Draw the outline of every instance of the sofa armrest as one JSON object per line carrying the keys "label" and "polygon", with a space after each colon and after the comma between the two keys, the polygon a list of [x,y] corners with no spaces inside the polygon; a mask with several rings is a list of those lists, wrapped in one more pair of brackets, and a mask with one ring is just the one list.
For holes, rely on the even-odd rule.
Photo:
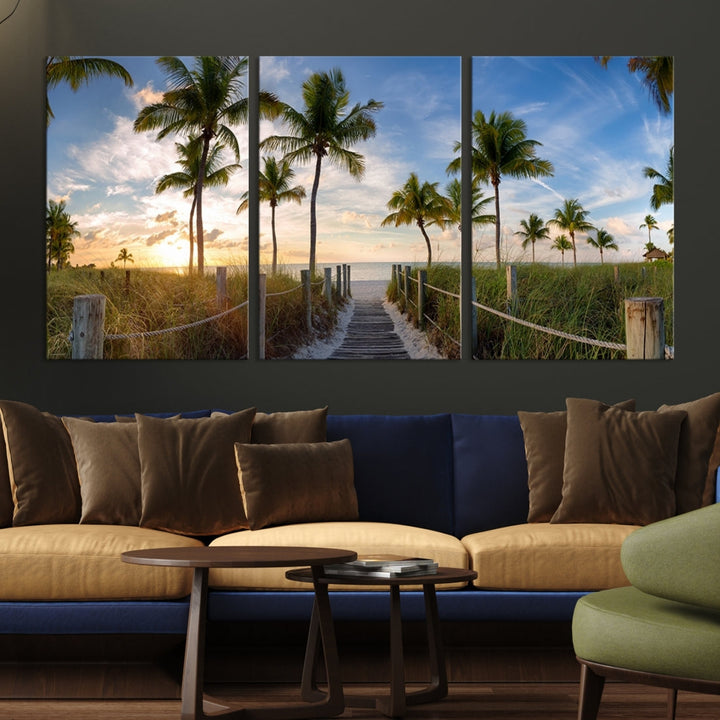
{"label": "sofa armrest", "polygon": [[657,522],[637,530],[627,537],[622,546],[621,557],[623,568],[632,585],[644,592],[658,597],[720,610],[720,504],[716,504]]}

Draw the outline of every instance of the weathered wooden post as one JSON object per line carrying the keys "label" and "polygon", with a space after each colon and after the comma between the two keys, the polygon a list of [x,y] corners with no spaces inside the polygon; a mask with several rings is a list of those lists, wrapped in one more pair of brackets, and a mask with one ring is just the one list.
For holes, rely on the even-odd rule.
{"label": "weathered wooden post", "polygon": [[518,300],[517,289],[517,268],[513,265],[507,265],[506,270],[507,298],[507,312],[513,314],[517,307]]}
{"label": "weathered wooden post", "polygon": [[72,334],[71,338],[72,346],[72,359],[103,359],[103,351],[105,315],[106,296],[99,294],[75,296],[73,307]]}
{"label": "weathered wooden post", "polygon": [[130,286],[130,270],[125,270],[125,287],[124,289],[126,294],[130,293],[129,292]]}
{"label": "weathered wooden post", "polygon": [[411,266],[406,265],[404,269],[404,284],[405,306],[407,311],[409,312],[410,300],[410,286],[411,270]]}
{"label": "weathered wooden post", "polygon": [[301,283],[303,287],[302,291],[305,305],[305,322],[307,331],[310,332],[312,329],[312,291],[310,279],[310,270],[301,270]]}
{"label": "weathered wooden post", "polygon": [[479,344],[478,331],[478,309],[474,303],[477,299],[477,282],[474,276],[471,279],[471,299],[473,304],[471,304],[471,345],[472,357],[476,356]]}
{"label": "weathered wooden post", "polygon": [[347,272],[348,268],[347,264],[342,264],[343,287],[343,297],[348,297],[348,287]]}
{"label": "weathered wooden post", "polygon": [[324,293],[328,303],[332,306],[332,268],[326,267],[324,270]]}
{"label": "weathered wooden post", "polygon": [[336,265],[336,279],[337,277],[336,285],[336,289],[338,297],[342,297],[342,270],[341,265]]}
{"label": "weathered wooden post", "polygon": [[227,267],[223,266],[218,266],[216,269],[216,293],[217,307],[220,312],[229,308],[229,297],[227,291]]}
{"label": "weathered wooden post", "polygon": [[627,349],[627,359],[664,359],[665,353],[664,308],[663,298],[651,297],[625,298],[626,345]]}
{"label": "weathered wooden post", "polygon": [[352,297],[351,286],[351,265],[347,265],[347,295],[348,297]]}
{"label": "weathered wooden post", "polygon": [[265,359],[266,331],[266,321],[267,277],[265,273],[259,274],[258,294],[259,312],[258,310],[259,320],[259,359]]}
{"label": "weathered wooden post", "polygon": [[417,297],[418,313],[418,326],[421,330],[425,330],[425,305],[426,299],[425,284],[427,281],[427,270],[418,270],[418,293]]}
{"label": "weathered wooden post", "polygon": [[614,283],[619,285],[620,281],[620,270],[618,265],[614,265],[613,269],[614,277]]}

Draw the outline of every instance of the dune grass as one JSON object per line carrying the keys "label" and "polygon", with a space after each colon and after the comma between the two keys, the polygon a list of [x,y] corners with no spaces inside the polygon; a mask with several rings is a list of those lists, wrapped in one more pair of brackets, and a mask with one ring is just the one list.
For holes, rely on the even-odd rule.
{"label": "dune grass", "polygon": [[[102,294],[106,296],[105,331],[107,335],[124,335],[179,327],[218,314],[215,277],[179,274],[148,269],[132,269],[127,284],[125,271],[117,268],[105,269],[76,268],[47,272],[47,358],[68,360],[71,356],[70,336],[74,297],[83,294]],[[241,359],[247,357],[247,306],[219,318],[190,328],[148,337],[106,340],[104,346],[104,359]],[[301,291],[267,300],[266,358],[287,357],[298,347],[335,325],[336,311],[321,296],[321,289],[316,285],[313,292],[313,316],[314,332],[311,337],[303,326],[304,306]],[[240,304],[248,297],[248,274],[245,266],[228,267],[227,285],[228,309]],[[284,291],[300,284],[295,277],[282,272],[267,278],[267,293]]]}
{"label": "dune grass", "polygon": [[[624,299],[631,297],[648,296],[664,298],[666,345],[674,344],[674,312],[673,263],[660,261],[653,263],[631,263],[619,265],[619,276],[616,282],[613,265],[581,265],[576,268],[531,264],[517,264],[518,299],[515,307],[508,308],[506,276],[505,270],[475,266],[473,270],[478,303],[506,312],[533,323],[588,338],[619,343],[625,343]],[[478,309],[478,343],[476,355],[479,359],[617,359],[626,357],[624,352],[602,348],[536,331]],[[426,314],[445,331],[441,332],[430,326],[428,333],[435,344],[446,357],[459,357],[459,346],[448,338],[460,339],[459,301],[429,290]],[[458,295],[460,286],[460,269],[454,266],[435,265],[428,271],[428,283]],[[408,308],[395,283],[391,283],[387,294],[416,321],[417,311],[411,303]],[[417,291],[412,282],[411,294]]]}

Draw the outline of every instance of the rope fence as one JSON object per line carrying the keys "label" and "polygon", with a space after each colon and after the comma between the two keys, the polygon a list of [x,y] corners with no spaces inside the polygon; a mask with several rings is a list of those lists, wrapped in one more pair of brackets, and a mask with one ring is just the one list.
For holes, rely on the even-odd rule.
{"label": "rope fence", "polygon": [[[626,343],[600,340],[544,326],[485,305],[474,299],[470,302],[472,307],[473,356],[477,347],[477,309],[490,313],[503,319],[529,328],[533,330],[588,345],[625,353],[628,359],[674,359],[674,347],[664,344],[664,302],[662,298],[625,298]],[[418,309],[418,324],[423,330],[426,321],[457,346],[462,344],[424,312],[426,291],[431,290],[460,301],[462,296],[427,283],[427,271],[419,269],[417,278],[411,276],[411,266],[394,265],[392,279],[397,285],[406,305],[411,305]],[[508,309],[518,306],[516,266],[507,266],[507,287]],[[410,280],[417,285],[417,305],[410,296],[409,286]],[[476,297],[475,281],[473,277],[471,296]]]}
{"label": "rope fence", "polygon": [[[218,320],[244,308],[249,312],[249,299],[206,318],[168,328],[124,333],[105,333],[105,316],[106,296],[101,294],[88,295],[79,295],[74,298],[72,328],[69,335],[73,359],[103,359],[105,341],[145,339],[189,330]],[[265,331],[267,299],[290,294],[303,289],[305,310],[306,330],[312,333],[312,288],[324,285],[324,294],[329,303],[333,302],[332,268],[325,268],[324,277],[320,280],[311,283],[309,270],[301,270],[301,284],[286,290],[266,293],[266,275],[260,274],[259,312],[260,316],[260,358],[265,358]],[[217,267],[216,272],[216,296],[218,308],[226,307],[229,301],[227,290],[227,267]],[[337,296],[347,298],[350,294],[350,265],[337,265]]]}

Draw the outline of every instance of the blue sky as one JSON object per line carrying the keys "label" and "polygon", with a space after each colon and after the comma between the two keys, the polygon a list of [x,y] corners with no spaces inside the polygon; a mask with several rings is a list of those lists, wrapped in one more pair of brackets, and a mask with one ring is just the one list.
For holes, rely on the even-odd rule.
{"label": "blue sky", "polygon": [[[576,197],[590,212],[590,220],[613,234],[621,249],[607,255],[614,260],[640,260],[648,232],[638,227],[648,212],[652,183],[641,174],[646,164],[664,172],[673,135],[672,116],[661,116],[637,78],[628,72],[625,58],[614,58],[606,71],[591,58],[502,58],[475,58],[473,65],[473,105],[487,112],[508,110],[527,123],[528,136],[543,143],[537,154],[555,164],[555,176],[541,181],[503,179],[500,188],[503,252],[508,260],[524,259],[515,231],[531,211],[547,220],[566,197]],[[425,244],[417,227],[380,227],[389,197],[414,172],[444,189],[450,179],[445,170],[453,156],[452,145],[460,136],[460,59],[437,57],[353,58],[261,57],[261,86],[301,110],[301,84],[313,72],[340,67],[345,75],[352,103],[377,99],[386,105],[376,115],[376,137],[353,148],[365,156],[367,169],[361,183],[328,164],[323,167],[318,202],[318,263],[377,261],[423,262]],[[159,176],[177,170],[174,139],[156,142],[153,133],[134,134],[131,124],[142,106],[159,98],[166,84],[153,58],[117,58],[136,80],[131,89],[115,79],[98,79],[74,94],[65,85],[50,90],[50,101],[56,116],[48,131],[48,198],[64,199],[81,232],[72,262],[108,265],[125,246],[139,265],[184,265],[187,261],[187,220],[191,203],[177,192],[154,193]],[[235,215],[240,196],[247,187],[247,130],[239,127],[242,167],[224,190],[209,190],[204,196],[207,264],[244,262],[247,250],[247,214]],[[296,167],[296,183],[305,186],[309,198],[300,206],[288,203],[276,209],[280,262],[307,262],[309,242],[309,203],[313,166]],[[456,229],[429,228],[435,260],[458,261],[461,243]],[[493,261],[494,227],[489,225],[474,235],[476,260]],[[653,242],[669,250],[665,232],[673,223],[671,206],[653,213],[662,230],[653,232]],[[270,238],[269,207],[261,207],[261,261],[267,260]],[[597,262],[598,254],[579,237],[578,261]],[[536,259],[557,262],[560,258],[547,245],[536,245]],[[261,137],[284,131],[279,123],[261,122]]]}

